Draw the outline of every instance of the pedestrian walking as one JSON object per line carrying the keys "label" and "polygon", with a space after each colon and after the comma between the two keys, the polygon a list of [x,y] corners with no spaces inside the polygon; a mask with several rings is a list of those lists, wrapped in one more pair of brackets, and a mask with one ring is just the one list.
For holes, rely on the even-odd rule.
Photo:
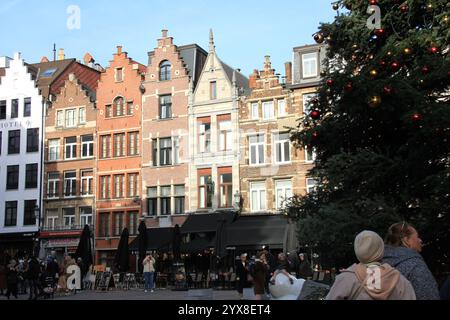
{"label": "pedestrian walking", "polygon": [[39,284],[41,272],[41,267],[39,262],[35,256],[33,256],[28,263],[28,269],[27,276],[29,283],[29,289],[30,291],[28,300],[33,300],[31,299],[37,300],[39,293],[40,284]]}
{"label": "pedestrian walking", "polygon": [[268,272],[269,272],[269,266],[264,252],[260,252],[257,256],[255,262],[254,269],[252,277],[253,277],[254,292],[256,300],[263,300],[263,296],[265,293],[265,284]]}
{"label": "pedestrian walking", "polygon": [[237,283],[237,289],[240,299],[243,299],[243,289],[248,287],[248,286],[249,264],[247,260],[247,255],[248,254],[244,253],[240,255],[240,259],[238,263],[237,261],[236,268],[236,275],[238,280]]}
{"label": "pedestrian walking", "polygon": [[399,271],[386,264],[381,264],[384,252],[384,244],[382,239],[377,233],[370,231],[364,231],[355,237],[354,246],[354,250],[359,263],[353,265],[339,274],[325,300],[415,300],[416,298],[412,285]]}
{"label": "pedestrian walking", "polygon": [[154,292],[154,284],[155,264],[155,260],[152,255],[147,255],[145,259],[143,261],[143,269],[145,282],[145,286],[144,291],[147,292],[150,290],[150,292]]}
{"label": "pedestrian walking", "polygon": [[397,269],[410,281],[415,291],[417,300],[440,300],[438,286],[436,281],[420,253],[422,250],[422,242],[416,229],[411,225],[406,222],[401,222],[393,225],[389,228],[385,240],[386,247],[384,254],[383,262],[388,264]]}
{"label": "pedestrian walking", "polygon": [[8,265],[7,268],[6,272],[7,282],[7,290],[6,294],[5,294],[9,301],[11,293],[16,299],[18,298],[17,293],[18,295],[18,272],[17,263],[13,258]]}

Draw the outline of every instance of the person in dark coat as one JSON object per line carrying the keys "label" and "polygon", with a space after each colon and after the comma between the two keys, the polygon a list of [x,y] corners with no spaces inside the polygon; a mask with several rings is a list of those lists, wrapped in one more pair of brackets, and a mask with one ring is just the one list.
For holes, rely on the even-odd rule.
{"label": "person in dark coat", "polygon": [[299,256],[300,263],[299,264],[297,273],[300,279],[305,279],[305,280],[311,277],[312,277],[312,269],[309,261],[306,255],[302,253],[300,253]]}
{"label": "person in dark coat", "polygon": [[241,254],[239,263],[237,261],[236,268],[236,274],[238,278],[237,289],[240,299],[243,299],[243,289],[247,287],[248,287],[248,283],[249,265],[247,259],[247,254]]}
{"label": "person in dark coat", "polygon": [[17,293],[18,295],[18,271],[17,264],[15,260],[11,260],[8,266],[7,267],[6,275],[7,279],[7,290],[6,294],[5,294],[9,301],[11,293],[16,299],[18,298]]}
{"label": "person in dark coat", "polygon": [[7,288],[7,269],[3,262],[0,262],[0,295],[4,295],[5,292]]}
{"label": "person in dark coat", "polygon": [[[37,299],[39,295],[39,287],[40,289],[39,280],[41,271],[41,267],[36,257],[33,256],[30,260],[28,264],[28,270],[27,275],[29,282],[30,289],[29,300],[33,300],[31,299],[37,300]],[[34,297],[33,299],[33,295],[34,293]]]}
{"label": "person in dark coat", "polygon": [[440,300],[439,289],[436,281],[420,253],[422,250],[422,241],[419,237],[418,233],[414,227],[406,222],[403,222],[394,224],[390,227],[386,236],[385,241],[386,246],[385,248],[383,262],[388,264],[395,268],[411,282],[415,292],[417,300]]}
{"label": "person in dark coat", "polygon": [[268,272],[269,272],[269,266],[264,252],[262,252],[257,255],[257,259],[255,260],[254,271],[254,275],[253,279],[255,299],[258,300],[262,300],[262,298],[265,293],[265,284]]}

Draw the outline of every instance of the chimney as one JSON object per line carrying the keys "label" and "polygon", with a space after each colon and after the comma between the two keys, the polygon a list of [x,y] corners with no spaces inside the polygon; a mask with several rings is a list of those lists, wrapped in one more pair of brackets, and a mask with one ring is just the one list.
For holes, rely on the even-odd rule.
{"label": "chimney", "polygon": [[167,29],[163,29],[162,32],[162,38],[167,38],[168,34],[168,30]]}
{"label": "chimney", "polygon": [[49,59],[45,56],[43,56],[40,61],[40,63],[48,63],[49,61]]}
{"label": "chimney", "polygon": [[264,67],[265,71],[269,71],[271,69],[271,65],[270,56],[268,55],[265,56],[265,60]]}
{"label": "chimney", "polygon": [[87,52],[84,56],[83,59],[83,61],[85,65],[89,65],[91,63],[95,62],[95,61],[91,54]]}
{"label": "chimney", "polygon": [[257,69],[254,69],[254,71],[252,75],[250,75],[249,80],[249,85],[250,89],[256,89],[257,87],[257,79],[259,79],[259,73]]}
{"label": "chimney", "polygon": [[58,58],[59,62],[61,60],[65,60],[65,56],[64,49],[62,48],[60,49],[59,50]]}
{"label": "chimney", "polygon": [[121,55],[122,53],[122,46],[117,46],[117,55]]}
{"label": "chimney", "polygon": [[290,62],[286,62],[285,65],[286,84],[292,84],[292,63]]}
{"label": "chimney", "polygon": [[70,73],[69,76],[69,80],[70,82],[74,82],[75,78],[75,74],[74,73]]}
{"label": "chimney", "polygon": [[14,56],[14,60],[20,60],[21,58],[21,53],[19,52],[15,52],[13,58]]}

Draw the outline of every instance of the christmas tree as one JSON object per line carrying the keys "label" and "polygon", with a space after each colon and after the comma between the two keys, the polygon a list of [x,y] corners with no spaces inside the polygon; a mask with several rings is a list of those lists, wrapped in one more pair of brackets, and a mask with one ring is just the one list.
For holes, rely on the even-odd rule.
{"label": "christmas tree", "polygon": [[338,15],[332,23],[322,23],[314,37],[316,41],[327,45],[327,57],[324,63],[323,79],[317,98],[310,102],[311,112],[302,119],[292,135],[292,141],[300,148],[310,147],[316,151],[317,157],[315,168],[309,174],[318,180],[317,190],[305,196],[295,196],[287,202],[286,212],[293,218],[298,220],[300,245],[313,247],[321,256],[321,262],[326,267],[346,267],[355,261],[352,243],[356,234],[365,229],[377,231],[383,238],[390,224],[405,220],[414,224],[426,245],[423,252],[430,269],[435,272],[449,271],[450,225],[450,156],[449,152],[450,124],[449,90],[450,69],[449,44],[450,31],[448,18],[450,5],[447,0],[344,0],[332,4]]}

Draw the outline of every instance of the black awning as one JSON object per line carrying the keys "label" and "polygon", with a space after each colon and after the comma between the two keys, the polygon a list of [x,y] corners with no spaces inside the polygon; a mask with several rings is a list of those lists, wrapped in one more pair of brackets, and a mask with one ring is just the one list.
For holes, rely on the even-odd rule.
{"label": "black awning", "polygon": [[247,216],[241,216],[233,223],[228,227],[227,234],[227,247],[262,248],[263,245],[267,245],[271,248],[278,249],[283,249],[287,239],[287,234],[289,230],[289,223],[287,217],[279,215],[266,215],[254,216],[251,215]]}
{"label": "black awning", "polygon": [[181,234],[195,233],[216,232],[218,224],[222,219],[226,219],[227,223],[233,222],[236,216],[236,212],[218,212],[210,214],[195,214],[189,215],[187,219],[181,228]]}
{"label": "black awning", "polygon": [[[169,249],[171,246],[173,238],[173,232],[174,228],[148,228],[147,231],[147,250],[149,251],[153,250],[157,250],[165,248]],[[130,251],[137,252],[139,247],[139,238],[137,237],[130,243]]]}
{"label": "black awning", "polygon": [[205,250],[214,248],[215,244],[215,237],[211,238],[213,239],[205,238],[197,238],[193,240],[188,243],[182,243],[181,246],[181,252],[186,253],[197,253],[202,251]]}

